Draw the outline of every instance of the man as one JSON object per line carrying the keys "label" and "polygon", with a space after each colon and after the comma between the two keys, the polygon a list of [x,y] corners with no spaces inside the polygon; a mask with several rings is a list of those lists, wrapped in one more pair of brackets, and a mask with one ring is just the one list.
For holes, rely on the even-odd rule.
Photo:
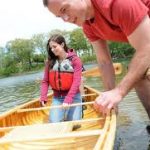
{"label": "man", "polygon": [[[150,11],[150,0],[87,0],[43,0],[44,5],[57,17],[61,17],[65,21],[75,24],[82,27],[85,34],[90,41],[96,53],[97,59],[99,66],[102,71],[102,78],[106,92],[103,92],[96,100],[95,107],[100,108],[105,113],[112,108],[117,106],[120,101],[124,98],[133,87],[135,87],[136,91],[150,118],[150,82],[145,76],[146,72],[150,66],[150,17],[149,19]],[[136,51],[130,63],[128,72],[119,84],[115,87],[115,78],[114,71],[107,43],[107,40],[123,42],[129,42],[136,50]]]}

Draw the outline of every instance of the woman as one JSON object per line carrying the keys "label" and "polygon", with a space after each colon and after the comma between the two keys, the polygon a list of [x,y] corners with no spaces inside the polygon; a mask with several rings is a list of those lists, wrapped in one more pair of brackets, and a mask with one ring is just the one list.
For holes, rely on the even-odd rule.
{"label": "woman", "polygon": [[54,34],[56,35],[52,35],[48,41],[47,46],[48,58],[48,62],[46,63],[44,76],[41,87],[41,96],[40,100],[43,107],[44,106],[47,99],[48,88],[50,84],[53,91],[54,95],[52,102],[52,105],[62,105],[65,107],[61,108],[53,109],[50,110],[50,114],[49,121],[53,123],[62,121],[66,120],[70,121],[71,120],[77,120],[81,119],[82,113],[82,106],[70,107],[66,109],[65,106],[67,106],[70,104],[75,103],[81,103],[82,101],[81,95],[79,89],[80,84],[81,80],[82,65],[81,61],[74,51],[72,49],[68,49],[64,37],[58,34]]}

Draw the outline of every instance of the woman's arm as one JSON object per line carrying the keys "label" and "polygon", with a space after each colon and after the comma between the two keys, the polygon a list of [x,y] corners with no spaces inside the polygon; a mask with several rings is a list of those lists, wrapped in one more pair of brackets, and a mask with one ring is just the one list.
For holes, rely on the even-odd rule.
{"label": "woman's arm", "polygon": [[41,88],[40,101],[47,101],[47,96],[49,84],[49,66],[47,62],[45,66],[44,76],[41,84]]}
{"label": "woman's arm", "polygon": [[69,103],[69,104],[73,102],[73,98],[78,91],[81,83],[82,68],[82,64],[80,58],[76,56],[76,58],[75,56],[72,60],[74,71],[73,78],[73,82],[71,87],[66,97],[65,98],[64,103]]}

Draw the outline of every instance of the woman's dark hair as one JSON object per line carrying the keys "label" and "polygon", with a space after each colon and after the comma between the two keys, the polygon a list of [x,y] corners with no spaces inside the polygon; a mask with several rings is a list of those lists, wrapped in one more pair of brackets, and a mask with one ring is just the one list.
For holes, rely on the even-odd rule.
{"label": "woman's dark hair", "polygon": [[57,43],[61,45],[63,42],[64,46],[64,49],[67,53],[68,51],[68,47],[67,47],[65,39],[62,35],[58,34],[53,34],[55,35],[52,35],[49,39],[47,43],[47,49],[48,57],[48,61],[50,65],[50,68],[52,68],[55,63],[55,62],[58,58],[59,57],[55,56],[51,49],[51,47],[49,45],[50,42],[52,41]]}

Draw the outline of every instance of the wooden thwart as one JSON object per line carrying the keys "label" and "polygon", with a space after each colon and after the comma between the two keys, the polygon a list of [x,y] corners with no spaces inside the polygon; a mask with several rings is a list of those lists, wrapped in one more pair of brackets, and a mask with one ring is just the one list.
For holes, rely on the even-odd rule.
{"label": "wooden thwart", "polygon": [[[17,110],[17,113],[26,112],[33,111],[37,111],[50,109],[63,108],[63,106],[61,105],[57,106],[51,106],[43,107],[35,108],[31,108],[21,109]],[[89,102],[80,103],[72,104],[65,107],[67,108],[68,107],[72,107],[84,105],[90,105],[94,104],[94,101]]]}

